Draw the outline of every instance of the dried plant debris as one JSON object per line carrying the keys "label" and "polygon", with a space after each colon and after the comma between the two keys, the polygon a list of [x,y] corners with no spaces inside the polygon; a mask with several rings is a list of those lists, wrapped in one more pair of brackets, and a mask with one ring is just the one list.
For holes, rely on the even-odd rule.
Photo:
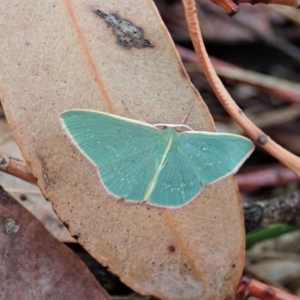
{"label": "dried plant debris", "polygon": [[244,207],[245,223],[246,231],[249,232],[257,228],[277,223],[286,223],[290,225],[300,225],[300,193],[298,190],[291,193],[284,194],[272,199],[263,200],[245,204]]}
{"label": "dried plant debris", "polygon": [[5,220],[5,230],[7,234],[16,234],[19,230],[19,226],[17,225],[15,220],[11,218],[9,218]]}
{"label": "dried plant debris", "polygon": [[106,23],[113,28],[113,31],[117,39],[119,45],[125,48],[129,48],[133,47],[138,48],[148,47],[152,47],[155,45],[149,40],[143,37],[143,31],[141,28],[137,27],[129,21],[121,18],[116,14],[107,14],[103,12],[93,5],[92,8],[101,18],[105,19]]}

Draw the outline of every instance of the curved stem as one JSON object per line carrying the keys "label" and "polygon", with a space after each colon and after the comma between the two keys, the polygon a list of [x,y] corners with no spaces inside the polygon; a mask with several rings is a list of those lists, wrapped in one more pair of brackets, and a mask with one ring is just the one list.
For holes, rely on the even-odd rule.
{"label": "curved stem", "polygon": [[263,0],[236,0],[235,3],[238,4],[243,4],[248,3],[253,5],[262,3],[265,4],[270,4],[283,5],[298,8],[299,6],[299,1],[297,0],[267,0],[269,1]]}
{"label": "curved stem", "polygon": [[251,296],[256,297],[259,299],[286,300],[300,300],[300,298],[296,296],[292,295],[277,288],[270,286],[269,286],[258,281],[247,277],[243,277],[240,282],[236,290],[236,299],[244,299],[247,297]]}
{"label": "curved stem", "polygon": [[21,179],[30,183],[33,184],[37,185],[37,181],[36,179],[30,172],[25,164],[17,160],[15,160],[0,152],[0,171],[2,171],[6,173]]}
{"label": "curved stem", "polygon": [[194,47],[206,77],[216,95],[223,106],[230,115],[243,129],[250,138],[274,157],[293,171],[300,178],[300,158],[285,149],[278,144],[265,134],[256,126],[252,123],[234,101],[225,88],[218,76],[207,54],[201,33],[197,16],[196,6],[194,0],[182,0],[188,25],[189,30]]}

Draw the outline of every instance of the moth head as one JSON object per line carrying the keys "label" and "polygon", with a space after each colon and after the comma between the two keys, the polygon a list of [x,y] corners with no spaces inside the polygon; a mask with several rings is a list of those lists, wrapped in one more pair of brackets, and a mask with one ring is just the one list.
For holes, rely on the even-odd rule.
{"label": "moth head", "polygon": [[186,125],[182,124],[154,124],[153,126],[157,128],[159,130],[172,129],[179,133],[185,132],[188,131],[193,131],[193,129]]}

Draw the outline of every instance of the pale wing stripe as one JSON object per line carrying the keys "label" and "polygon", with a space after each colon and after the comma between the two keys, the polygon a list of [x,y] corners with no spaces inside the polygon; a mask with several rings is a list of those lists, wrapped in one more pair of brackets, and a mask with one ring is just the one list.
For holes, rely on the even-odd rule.
{"label": "pale wing stripe", "polygon": [[171,147],[172,143],[172,138],[170,138],[170,139],[167,146],[165,151],[163,155],[160,163],[158,167],[156,172],[155,173],[153,178],[150,183],[150,184],[147,189],[145,194],[144,199],[147,203],[147,201],[155,188],[155,187],[157,183],[157,179],[160,173],[163,169],[163,165],[167,157],[167,155]]}

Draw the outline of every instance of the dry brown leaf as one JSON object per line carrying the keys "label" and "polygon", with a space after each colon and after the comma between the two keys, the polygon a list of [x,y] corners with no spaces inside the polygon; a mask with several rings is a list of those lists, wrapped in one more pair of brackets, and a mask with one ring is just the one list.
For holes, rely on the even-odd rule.
{"label": "dry brown leaf", "polygon": [[68,248],[53,237],[38,220],[0,187],[0,222],[1,226],[0,235],[0,299],[8,299],[12,300],[23,299],[29,300],[34,299],[49,299],[82,300],[84,299],[107,300],[111,299],[106,292],[99,284],[81,260]]}
{"label": "dry brown leaf", "polygon": [[[140,293],[153,295],[166,299],[225,299],[233,294],[235,286],[242,272],[244,259],[244,234],[242,212],[235,182],[231,177],[206,188],[199,197],[183,208],[172,210],[122,203],[106,193],[90,163],[67,140],[58,124],[58,114],[70,108],[84,108],[112,112],[118,115],[134,118],[138,117],[150,123],[181,123],[193,104],[187,123],[196,130],[215,130],[206,106],[188,78],[168,33],[164,26],[152,1],[125,0],[119,1],[96,0],[92,3],[81,0],[75,2],[29,0],[25,1],[1,1],[0,31],[1,40],[6,42],[0,44],[1,96],[7,118],[21,150],[45,197],[51,201],[60,219],[69,224],[69,231],[78,237],[78,241],[101,263],[109,266],[110,270],[120,276],[121,280]],[[154,47],[125,49],[118,44],[111,28],[91,10],[91,5],[97,5],[104,13],[115,13],[143,29],[145,37],[153,43]]]}

